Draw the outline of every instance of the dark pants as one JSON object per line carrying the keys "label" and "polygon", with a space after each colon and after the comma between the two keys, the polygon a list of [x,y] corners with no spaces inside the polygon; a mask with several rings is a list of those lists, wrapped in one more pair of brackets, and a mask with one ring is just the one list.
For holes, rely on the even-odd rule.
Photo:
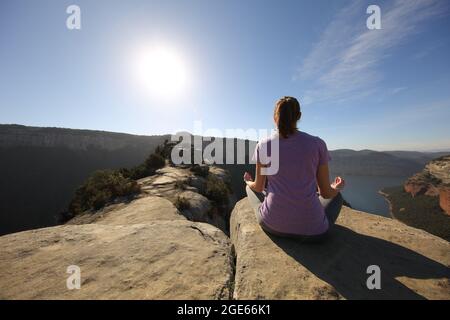
{"label": "dark pants", "polygon": [[343,199],[340,193],[335,197],[331,199],[325,199],[319,196],[319,200],[324,208],[325,209],[325,213],[329,223],[329,229],[324,234],[316,235],[303,235],[284,233],[273,230],[269,227],[264,224],[261,218],[259,209],[261,205],[264,200],[264,193],[257,193],[247,186],[246,190],[248,197],[250,203],[255,212],[256,216],[258,222],[265,231],[269,233],[277,236],[294,238],[302,240],[306,242],[318,242],[324,240],[328,234],[330,230],[334,225],[338,217],[343,204]]}

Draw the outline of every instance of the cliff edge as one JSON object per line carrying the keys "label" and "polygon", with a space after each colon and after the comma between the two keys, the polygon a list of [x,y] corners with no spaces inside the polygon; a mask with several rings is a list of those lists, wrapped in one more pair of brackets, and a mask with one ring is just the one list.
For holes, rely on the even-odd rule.
{"label": "cliff edge", "polygon": [[[395,220],[357,211],[344,207],[337,222],[336,228],[328,240],[322,244],[303,244],[297,240],[275,237],[264,232],[257,223],[254,212],[245,198],[236,205],[231,217],[231,239],[236,256],[236,269],[233,298],[238,299],[450,299],[450,243],[420,230],[409,227]],[[366,284],[368,277],[367,268],[372,265],[378,266],[381,271],[381,290],[369,290]]]}
{"label": "cliff edge", "polygon": [[404,187],[405,192],[409,193],[414,197],[422,194],[433,197],[439,197],[439,204],[443,211],[450,215],[450,155],[446,155],[431,161],[425,166],[424,170],[414,175],[405,182]]}
{"label": "cliff edge", "polygon": [[387,199],[390,204],[390,210],[393,217],[406,224],[415,228],[419,228],[444,239],[450,242],[450,154],[433,160],[428,163],[422,171],[407,179],[402,187],[392,187],[384,188],[380,193]]}
{"label": "cliff edge", "polygon": [[[155,175],[139,180],[142,191],[133,201],[113,203],[95,212],[88,211],[73,218],[66,225],[21,232],[0,237],[0,299],[231,299],[234,273],[233,255],[231,255],[229,237],[220,229],[228,225],[229,212],[234,204],[232,194],[229,201],[218,208],[211,200],[199,193],[207,182],[207,178],[197,176],[186,168],[165,167],[157,171]],[[71,276],[66,272],[69,266],[79,266],[81,279],[80,288],[69,290],[65,282]],[[210,166],[208,175],[224,180],[228,179],[226,171]],[[177,208],[180,198],[184,199],[182,208]]]}

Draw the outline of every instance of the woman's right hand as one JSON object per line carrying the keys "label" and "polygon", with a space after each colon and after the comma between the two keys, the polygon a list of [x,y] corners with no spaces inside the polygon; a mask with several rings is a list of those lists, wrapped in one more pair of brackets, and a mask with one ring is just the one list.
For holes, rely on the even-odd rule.
{"label": "woman's right hand", "polygon": [[245,182],[249,182],[253,181],[253,179],[250,173],[246,172],[245,171],[244,178],[243,176]]}
{"label": "woman's right hand", "polygon": [[334,181],[331,185],[332,188],[339,191],[343,189],[345,186],[345,180],[342,178],[338,176],[339,177],[336,177]]}

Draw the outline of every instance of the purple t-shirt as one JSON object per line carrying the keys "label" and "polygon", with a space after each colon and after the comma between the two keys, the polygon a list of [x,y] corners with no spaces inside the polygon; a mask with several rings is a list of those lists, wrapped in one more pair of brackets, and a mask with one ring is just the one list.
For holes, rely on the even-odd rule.
{"label": "purple t-shirt", "polygon": [[[316,176],[319,165],[326,164],[331,159],[325,142],[318,137],[312,136],[304,132],[297,132],[286,139],[279,138],[279,168],[276,174],[267,176],[268,182],[265,199],[260,208],[262,222],[271,229],[278,232],[302,235],[316,235],[324,233],[328,228],[328,222],[323,208],[318,198]],[[258,142],[252,159],[265,163],[269,162],[265,155],[271,156],[271,150],[275,136]]]}

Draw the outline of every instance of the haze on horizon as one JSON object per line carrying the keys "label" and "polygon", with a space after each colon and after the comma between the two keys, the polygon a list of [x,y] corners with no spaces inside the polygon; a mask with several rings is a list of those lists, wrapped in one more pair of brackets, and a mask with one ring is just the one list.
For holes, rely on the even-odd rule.
{"label": "haze on horizon", "polygon": [[[450,51],[450,3],[444,0],[344,1],[220,1],[195,0],[191,1],[76,1],[81,10],[81,30],[69,30],[66,26],[66,8],[73,3],[68,1],[3,0],[0,5],[0,122],[34,126],[100,130],[146,135],[175,133],[182,130],[193,132],[194,121],[202,121],[203,129],[273,129],[272,113],[275,101],[281,96],[290,95],[300,99],[303,115],[299,129],[323,138],[331,149],[351,149],[435,151],[450,150],[450,64],[448,58]],[[369,30],[366,26],[367,8],[371,3],[381,7],[382,30]]]}

